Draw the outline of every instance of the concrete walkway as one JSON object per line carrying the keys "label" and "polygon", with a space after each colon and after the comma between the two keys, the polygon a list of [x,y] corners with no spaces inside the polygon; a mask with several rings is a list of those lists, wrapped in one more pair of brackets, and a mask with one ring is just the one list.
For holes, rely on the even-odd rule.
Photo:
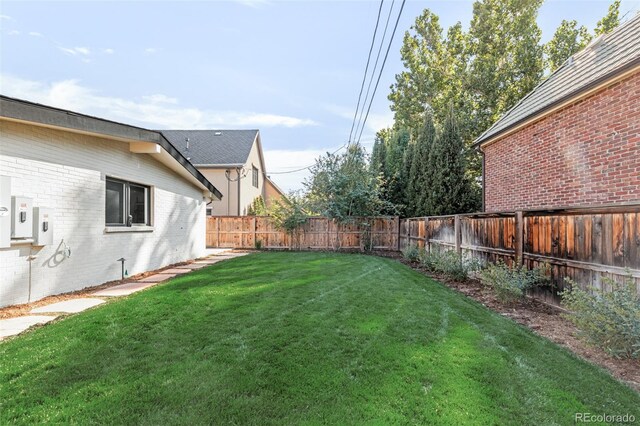
{"label": "concrete walkway", "polygon": [[197,260],[192,263],[161,271],[151,275],[119,285],[96,291],[91,294],[92,298],[77,298],[55,303],[32,309],[31,314],[52,313],[57,315],[29,315],[10,319],[0,320],[0,340],[19,334],[37,324],[44,324],[58,317],[59,313],[68,314],[77,313],[104,303],[106,298],[110,298],[126,296],[156,285],[176,276],[204,268],[225,260],[243,256],[250,253],[237,253],[224,249],[208,249],[206,257]]}

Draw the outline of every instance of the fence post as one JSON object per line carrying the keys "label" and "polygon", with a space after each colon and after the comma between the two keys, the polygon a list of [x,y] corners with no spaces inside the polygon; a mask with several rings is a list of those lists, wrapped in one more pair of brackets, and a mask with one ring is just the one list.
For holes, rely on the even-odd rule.
{"label": "fence post", "polygon": [[461,219],[459,215],[455,215],[454,222],[455,244],[455,249],[457,254],[460,255],[462,254],[461,243],[462,239],[461,228]]}
{"label": "fence post", "polygon": [[220,246],[220,217],[216,217],[216,247],[219,248]]}
{"label": "fence post", "polygon": [[401,237],[401,226],[400,217],[398,216],[396,217],[397,225],[397,251],[400,251],[401,249],[401,245],[400,241]]}
{"label": "fence post", "polygon": [[522,211],[517,211],[515,215],[515,257],[514,262],[519,266],[523,264],[524,233],[524,220]]}
{"label": "fence post", "polygon": [[257,216],[254,216],[253,219],[253,236],[254,248],[256,247],[257,239]]}

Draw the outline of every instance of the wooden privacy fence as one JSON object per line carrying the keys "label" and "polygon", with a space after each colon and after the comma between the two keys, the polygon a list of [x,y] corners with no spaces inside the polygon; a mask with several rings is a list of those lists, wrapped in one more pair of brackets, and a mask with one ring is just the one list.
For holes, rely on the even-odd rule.
{"label": "wooden privacy fence", "polygon": [[398,250],[399,217],[355,218],[346,223],[337,223],[325,217],[311,217],[297,234],[298,238],[293,237],[275,227],[269,217],[255,216],[236,217],[218,216],[207,218],[207,227],[206,242],[208,247],[251,249],[257,247],[256,242],[260,242],[261,247],[268,249],[318,249],[331,250],[342,249],[351,250],[364,248],[369,238],[372,248],[382,250]]}
{"label": "wooden privacy fence", "polygon": [[607,277],[620,281],[625,275],[632,274],[640,291],[640,204],[627,206],[499,213],[492,213],[404,219],[400,221],[399,250],[410,244],[423,247],[427,250],[442,249],[456,250],[462,255],[484,261],[495,261],[501,259],[508,263],[520,258],[530,269],[545,263],[549,265],[553,287],[541,290],[535,295],[553,302],[558,302],[557,292],[565,288],[565,277],[569,277],[584,288],[591,286],[601,289],[605,285],[602,278]]}

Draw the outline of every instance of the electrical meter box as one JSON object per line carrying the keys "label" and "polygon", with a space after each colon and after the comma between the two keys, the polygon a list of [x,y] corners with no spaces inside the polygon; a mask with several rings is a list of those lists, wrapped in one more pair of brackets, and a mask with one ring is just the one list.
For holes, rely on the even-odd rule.
{"label": "electrical meter box", "polygon": [[30,198],[14,196],[12,199],[12,215],[11,238],[31,238],[33,231],[33,223],[32,218],[33,214],[32,199]]}
{"label": "electrical meter box", "polygon": [[11,178],[7,176],[0,176],[0,248],[6,248],[10,247],[11,241]]}
{"label": "electrical meter box", "polygon": [[33,207],[33,233],[34,245],[39,246],[49,245],[53,244],[53,210],[45,207]]}

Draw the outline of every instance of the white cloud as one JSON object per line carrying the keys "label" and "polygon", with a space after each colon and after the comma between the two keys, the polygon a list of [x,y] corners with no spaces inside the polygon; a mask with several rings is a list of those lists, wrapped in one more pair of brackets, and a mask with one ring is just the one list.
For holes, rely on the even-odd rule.
{"label": "white cloud", "polygon": [[114,54],[115,52],[115,50],[110,48],[106,48],[108,49],[103,49],[103,53],[108,54]]}
{"label": "white cloud", "polygon": [[38,32],[32,31],[33,32],[29,32],[28,35],[36,37],[42,37],[42,34]]}
{"label": "white cloud", "polygon": [[156,53],[161,49],[155,48],[153,48],[149,47],[151,48],[147,48],[143,51],[148,54],[152,54]]}
{"label": "white cloud", "polygon": [[10,16],[6,15],[0,15],[0,20],[12,20],[14,19]]}
{"label": "white cloud", "polygon": [[16,30],[12,30],[8,32],[8,35],[12,36],[16,35],[20,35],[21,34],[20,31]]}
{"label": "white cloud", "polygon": [[169,97],[165,95],[161,94],[152,94],[154,95],[143,96],[142,99],[148,102],[158,104],[158,103],[173,104],[177,104],[178,102],[177,98]]}
{"label": "white cloud", "polygon": [[58,47],[60,50],[68,54],[73,56],[82,55],[87,56],[91,54],[90,49],[83,47],[76,47],[70,48],[62,47]]}
{"label": "white cloud", "polygon": [[161,94],[155,94],[134,100],[105,96],[80,84],[78,80],[67,80],[48,83],[27,80],[2,74],[3,88],[5,95],[45,104],[148,128],[199,129],[229,127],[286,127],[290,128],[317,125],[313,120],[273,114],[249,112],[205,110],[191,107],[182,107],[178,105],[178,100]]}

